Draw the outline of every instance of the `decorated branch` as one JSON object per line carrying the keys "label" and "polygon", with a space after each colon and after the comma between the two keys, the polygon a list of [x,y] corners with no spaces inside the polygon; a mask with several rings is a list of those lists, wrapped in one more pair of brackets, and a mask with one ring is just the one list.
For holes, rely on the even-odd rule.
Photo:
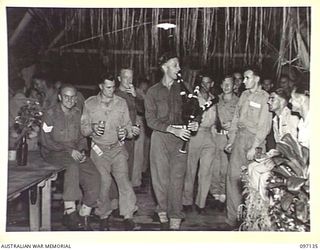
{"label": "decorated branch", "polygon": [[241,205],[246,209],[241,209],[243,212],[240,216],[243,220],[241,229],[247,231],[283,231],[288,232],[293,231],[306,232],[310,231],[310,215],[309,172],[309,150],[298,143],[290,134],[285,134],[279,143],[277,143],[276,150],[270,150],[264,158],[243,167],[243,181],[245,186],[243,194],[245,198],[245,204]]}

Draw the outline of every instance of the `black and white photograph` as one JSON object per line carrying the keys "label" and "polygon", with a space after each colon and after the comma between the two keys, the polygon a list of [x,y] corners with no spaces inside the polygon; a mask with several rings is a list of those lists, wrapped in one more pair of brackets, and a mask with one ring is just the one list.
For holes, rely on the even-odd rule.
{"label": "black and white photograph", "polygon": [[311,118],[309,114],[310,102],[310,67],[311,50],[313,7],[306,5],[295,6],[165,7],[107,7],[5,6],[6,34],[1,35],[7,42],[7,79],[2,80],[7,87],[7,125],[5,145],[7,158],[5,215],[5,232],[41,232],[162,231],[251,232],[313,232],[312,202],[318,194],[311,192],[313,175],[310,165]]}

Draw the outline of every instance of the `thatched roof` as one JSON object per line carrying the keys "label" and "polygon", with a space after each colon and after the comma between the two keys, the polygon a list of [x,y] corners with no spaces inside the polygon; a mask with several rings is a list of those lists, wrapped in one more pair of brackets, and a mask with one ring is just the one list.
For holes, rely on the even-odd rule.
{"label": "thatched roof", "polygon": [[[184,66],[190,68],[210,67],[216,72],[222,73],[254,63],[260,67],[267,65],[274,73],[280,74],[283,65],[288,65],[302,71],[309,71],[310,43],[310,8],[282,7],[284,8],[256,7],[243,8],[237,7],[225,8],[127,8],[93,8],[89,9],[61,8],[7,8],[10,62],[9,67],[21,68],[35,61],[48,62],[53,69],[68,71],[82,75],[86,71],[87,78],[94,78],[98,73],[106,68],[117,72],[120,66],[125,63],[134,68],[137,74],[150,74],[157,66],[157,58],[161,52],[171,47],[177,51]],[[157,28],[157,23],[168,22],[178,25],[175,29],[164,30]]]}

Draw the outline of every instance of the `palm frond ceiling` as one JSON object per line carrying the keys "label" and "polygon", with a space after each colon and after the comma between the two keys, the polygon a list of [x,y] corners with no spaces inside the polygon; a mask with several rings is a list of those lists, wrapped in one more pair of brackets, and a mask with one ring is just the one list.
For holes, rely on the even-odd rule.
{"label": "palm frond ceiling", "polygon": [[[175,49],[185,67],[192,68],[211,67],[214,71],[225,72],[247,65],[254,64],[261,67],[266,63],[273,65],[274,72],[279,75],[283,66],[288,65],[304,72],[309,71],[311,18],[311,9],[307,7],[281,7],[277,8],[257,7],[228,7],[223,8],[151,8],[131,9],[127,8],[83,9],[50,9],[39,8],[27,9],[33,17],[33,47],[38,49],[37,54],[41,57],[47,57],[53,54],[61,56],[72,53],[74,58],[84,61],[83,54],[113,71],[118,71],[120,66],[125,63],[129,66],[133,66],[137,74],[148,74],[157,67],[157,59],[160,53],[171,48]],[[157,23],[169,22],[177,24],[175,29],[164,30],[157,28]],[[15,46],[11,46],[10,50],[14,51]]]}

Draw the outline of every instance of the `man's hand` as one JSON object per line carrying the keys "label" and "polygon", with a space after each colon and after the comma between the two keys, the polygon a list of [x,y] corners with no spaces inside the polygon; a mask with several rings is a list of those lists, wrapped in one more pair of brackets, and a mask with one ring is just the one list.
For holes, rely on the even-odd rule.
{"label": "man's hand", "polygon": [[93,123],[92,125],[92,129],[95,134],[99,136],[103,135],[104,134],[104,130],[105,128],[96,123]]}
{"label": "man's hand", "polygon": [[231,122],[224,122],[223,121],[222,126],[223,129],[228,131],[231,127]]}
{"label": "man's hand", "polygon": [[129,84],[130,87],[125,89],[125,92],[130,94],[134,97],[136,97],[136,92],[134,87],[133,84]]}
{"label": "man's hand", "polygon": [[247,160],[253,160],[256,152],[255,148],[250,148],[248,152],[247,153]]}
{"label": "man's hand", "polygon": [[199,127],[199,123],[195,121],[191,122],[190,122],[187,127],[188,130],[193,131],[198,131]]}
{"label": "man's hand", "polygon": [[76,161],[80,161],[83,160],[83,156],[82,153],[77,150],[73,149],[71,153],[72,158]]}
{"label": "man's hand", "polygon": [[132,132],[133,136],[138,136],[140,133],[140,129],[137,125],[133,125],[132,128]]}
{"label": "man's hand", "polygon": [[224,151],[230,154],[232,150],[232,145],[233,144],[229,143],[224,147]]}
{"label": "man's hand", "polygon": [[173,128],[173,134],[181,139],[185,141],[188,141],[190,138],[191,134],[190,130],[182,128]]}
{"label": "man's hand", "polygon": [[119,141],[124,141],[128,134],[128,132],[126,128],[122,126],[118,126],[117,129],[117,134]]}

